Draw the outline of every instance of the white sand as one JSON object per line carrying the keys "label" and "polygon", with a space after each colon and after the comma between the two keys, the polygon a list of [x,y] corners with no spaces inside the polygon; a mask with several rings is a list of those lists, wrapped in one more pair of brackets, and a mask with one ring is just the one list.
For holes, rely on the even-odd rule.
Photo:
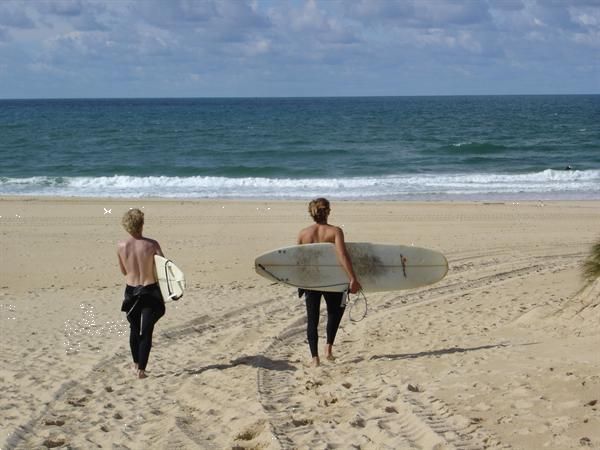
{"label": "white sand", "polygon": [[[314,370],[308,367],[304,304],[290,287],[272,285],[253,272],[253,257],[267,250],[294,243],[297,231],[308,223],[305,202],[277,202],[18,199],[0,199],[0,329],[2,346],[0,372],[0,448],[62,447],[87,448],[304,448],[427,449],[472,448],[559,449],[600,448],[600,316],[598,283],[584,291],[578,268],[600,231],[600,202],[451,203],[335,202],[330,222],[344,226],[347,240],[411,244],[443,251],[451,262],[448,276],[437,284],[416,290],[368,295],[370,312],[363,322],[351,323],[345,316],[334,348],[338,359]],[[145,207],[147,235],[159,240],[164,250],[187,274],[189,290],[180,302],[168,304],[166,316],[156,324],[148,380],[136,380],[129,369],[128,326],[119,310],[124,286],[117,264],[115,242],[124,236],[119,217],[130,207]],[[323,307],[321,324],[324,335],[325,312]]]}

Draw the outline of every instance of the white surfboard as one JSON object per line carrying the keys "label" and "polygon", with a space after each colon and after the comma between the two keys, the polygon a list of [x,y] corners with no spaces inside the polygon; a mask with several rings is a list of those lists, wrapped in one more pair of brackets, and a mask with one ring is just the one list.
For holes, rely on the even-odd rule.
{"label": "white surfboard", "polygon": [[[448,270],[447,260],[441,253],[428,249],[411,246],[392,245],[365,243],[346,243],[355,273],[365,292],[389,291],[415,288],[432,284],[444,278]],[[329,243],[320,243],[285,247],[268,252],[255,258],[255,269],[258,274],[270,280],[305,289],[338,292],[346,290],[350,281],[338,261],[334,245]]]}
{"label": "white surfboard", "polygon": [[155,272],[164,301],[171,300],[178,300],[182,297],[186,287],[184,274],[173,262],[159,255],[154,255],[155,265]]}

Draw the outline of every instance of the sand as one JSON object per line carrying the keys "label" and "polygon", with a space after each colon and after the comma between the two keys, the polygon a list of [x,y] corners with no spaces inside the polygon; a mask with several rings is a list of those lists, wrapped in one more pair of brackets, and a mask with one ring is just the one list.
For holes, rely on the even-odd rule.
{"label": "sand", "polygon": [[[292,288],[270,283],[254,274],[253,259],[259,253],[295,242],[297,231],[309,223],[305,202],[120,200],[0,198],[0,357],[0,448],[40,448],[44,447],[133,449],[226,448],[478,449],[483,448],[546,449],[600,448],[600,288],[597,283],[585,289],[578,268],[600,233],[600,202],[411,203],[393,202],[334,202],[330,222],[344,226],[347,240],[410,244],[439,250],[449,258],[448,276],[437,284],[414,290],[368,295],[369,314],[357,324],[344,317],[334,349],[337,359],[313,370],[307,366],[310,356],[305,336],[305,307]],[[129,369],[128,326],[120,309],[124,284],[117,263],[115,242],[125,236],[119,218],[130,207],[141,207],[146,213],[145,234],[160,241],[166,254],[185,270],[189,288],[181,302],[167,304],[167,313],[156,325],[146,380],[136,380]],[[324,344],[325,309],[322,305],[320,349]]]}

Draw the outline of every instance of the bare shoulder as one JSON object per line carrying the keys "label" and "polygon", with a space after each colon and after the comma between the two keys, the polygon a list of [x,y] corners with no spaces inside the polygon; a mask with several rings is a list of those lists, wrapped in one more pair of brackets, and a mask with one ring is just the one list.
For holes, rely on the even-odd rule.
{"label": "bare shoulder", "polygon": [[331,226],[330,231],[331,234],[335,243],[339,242],[344,243],[345,237],[344,239],[344,234],[343,229],[337,226]]}
{"label": "bare shoulder", "polygon": [[337,236],[342,236],[343,238],[344,232],[343,234],[343,229],[340,227],[332,225],[330,225],[332,232]]}
{"label": "bare shoulder", "polygon": [[154,240],[155,239],[147,238],[148,237],[144,238],[148,245],[151,246],[156,249],[160,249],[160,245],[159,245],[158,241]]}
{"label": "bare shoulder", "polygon": [[342,233],[343,235],[343,231],[341,227],[333,225],[330,225],[330,227],[334,230],[335,230],[336,233]]}
{"label": "bare shoulder", "polygon": [[313,226],[309,226],[305,228],[304,228],[299,232],[297,240],[298,244],[304,244],[311,241],[311,237],[314,232]]}
{"label": "bare shoulder", "polygon": [[302,236],[311,233],[313,228],[311,225],[300,230],[299,235],[300,236]]}
{"label": "bare shoulder", "polygon": [[160,245],[157,240],[150,239],[150,240],[152,244],[152,250],[154,253],[155,254],[163,257],[165,256]]}

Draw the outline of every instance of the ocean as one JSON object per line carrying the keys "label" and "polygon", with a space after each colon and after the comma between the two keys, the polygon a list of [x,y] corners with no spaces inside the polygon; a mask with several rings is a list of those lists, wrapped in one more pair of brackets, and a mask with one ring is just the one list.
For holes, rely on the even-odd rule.
{"label": "ocean", "polygon": [[0,100],[0,196],[133,197],[267,199],[305,199],[321,196],[342,200],[501,200],[600,199],[600,95],[568,96],[457,96],[423,97],[290,98],[151,99]]}

